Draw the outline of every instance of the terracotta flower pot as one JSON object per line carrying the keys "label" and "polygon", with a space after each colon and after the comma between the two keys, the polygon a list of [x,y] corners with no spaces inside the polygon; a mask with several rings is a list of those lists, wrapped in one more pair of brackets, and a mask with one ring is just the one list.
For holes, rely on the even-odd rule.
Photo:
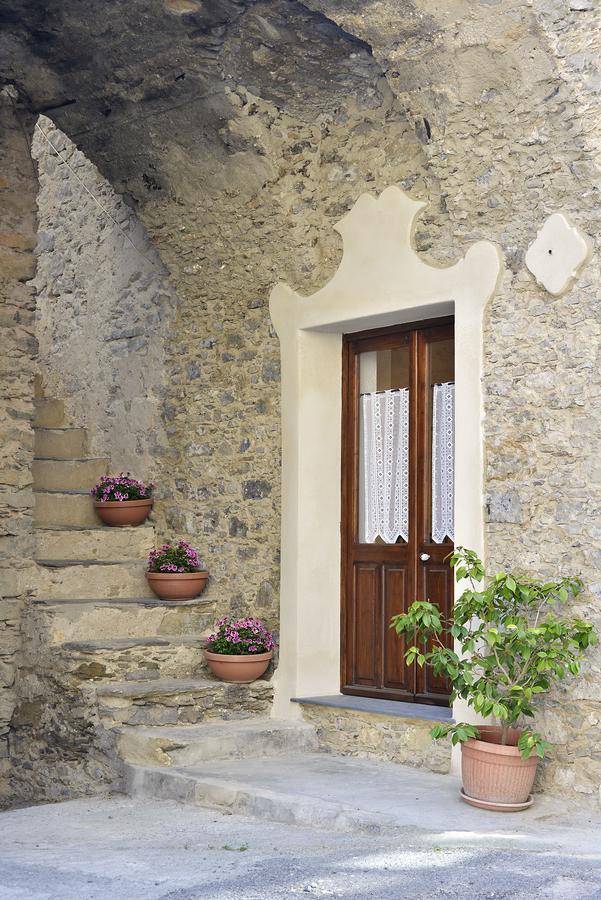
{"label": "terracotta flower pot", "polygon": [[462,771],[463,787],[462,796],[465,801],[481,808],[502,811],[515,811],[526,808],[532,804],[531,792],[536,774],[538,758],[535,754],[527,759],[523,759],[517,746],[521,732],[515,729],[510,729],[506,746],[501,744],[501,729],[497,726],[478,726],[480,733],[480,740],[471,739],[462,744]]}
{"label": "terracotta flower pot", "polygon": [[137,526],[143,523],[147,518],[151,511],[154,500],[150,498],[149,499],[120,501],[108,501],[102,502],[94,499],[94,506],[99,517],[107,525],[117,527]]}
{"label": "terracotta flower pot", "polygon": [[221,654],[205,650],[204,654],[210,669],[217,677],[226,682],[241,683],[251,683],[260,677],[266,670],[273,656],[273,651],[260,654],[237,655]]}
{"label": "terracotta flower pot", "polygon": [[146,578],[151,588],[160,599],[167,600],[192,600],[203,592],[209,577],[208,571],[198,571],[189,573],[164,573],[146,572]]}

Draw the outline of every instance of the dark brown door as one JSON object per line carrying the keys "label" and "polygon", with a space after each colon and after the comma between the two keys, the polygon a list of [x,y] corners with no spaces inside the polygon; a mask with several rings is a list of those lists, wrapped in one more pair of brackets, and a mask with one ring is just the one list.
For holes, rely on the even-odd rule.
{"label": "dark brown door", "polygon": [[454,547],[451,538],[437,533],[437,542],[432,537],[433,433],[433,404],[443,388],[454,383],[454,344],[452,319],[346,336],[343,345],[342,503],[342,693],[447,705],[449,685],[426,668],[404,664],[404,643],[389,626],[391,617],[405,610],[416,599],[429,599],[449,614],[453,600],[453,577],[445,559]]}

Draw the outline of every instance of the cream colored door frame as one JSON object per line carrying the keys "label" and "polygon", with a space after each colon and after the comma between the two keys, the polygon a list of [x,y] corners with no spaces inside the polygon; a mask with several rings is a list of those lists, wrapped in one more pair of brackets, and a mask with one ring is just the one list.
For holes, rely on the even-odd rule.
{"label": "cream colored door frame", "polygon": [[499,279],[503,264],[496,245],[478,241],[455,265],[445,268],[424,264],[413,248],[412,237],[415,218],[424,205],[392,185],[377,198],[365,193],[335,228],[343,236],[344,254],[339,268],[329,283],[310,297],[302,297],[281,283],[272,290],[269,309],[281,344],[282,378],[282,473],[280,662],[275,675],[274,717],[297,717],[299,708],[289,700],[293,697],[339,693],[340,678],[341,341],[344,333],[455,314],[456,418],[469,426],[457,428],[455,494],[456,544],[483,551],[482,440],[482,313]]}

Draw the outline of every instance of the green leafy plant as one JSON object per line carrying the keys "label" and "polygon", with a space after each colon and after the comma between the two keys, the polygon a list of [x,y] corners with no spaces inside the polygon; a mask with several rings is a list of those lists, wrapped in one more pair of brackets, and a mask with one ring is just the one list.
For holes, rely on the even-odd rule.
{"label": "green leafy plant", "polygon": [[[406,664],[430,665],[435,675],[448,677],[452,687],[451,701],[461,697],[479,715],[496,718],[501,728],[501,744],[507,744],[510,730],[523,718],[535,717],[535,699],[562,679],[579,673],[586,649],[597,641],[593,626],[583,620],[560,615],[561,607],[581,592],[583,587],[579,578],[569,577],[547,583],[503,572],[487,578],[481,561],[475,552],[459,547],[449,558],[458,582],[467,579],[469,584],[455,603],[451,618],[444,619],[439,608],[428,601],[415,601],[405,613],[392,617],[391,626],[400,635],[410,636],[414,642],[405,652]],[[435,725],[431,733],[435,739],[450,735],[454,744],[480,736],[476,725],[463,723]],[[551,746],[539,733],[523,729],[518,744],[522,757],[527,759],[534,751],[542,759]]]}

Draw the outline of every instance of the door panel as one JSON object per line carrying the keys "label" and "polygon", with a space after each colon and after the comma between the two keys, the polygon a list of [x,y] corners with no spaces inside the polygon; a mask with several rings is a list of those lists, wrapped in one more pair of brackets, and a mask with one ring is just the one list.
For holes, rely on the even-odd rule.
{"label": "door panel", "polygon": [[[449,685],[430,671],[404,664],[405,643],[389,627],[392,616],[407,609],[415,599],[431,599],[448,614],[452,607],[453,575],[445,559],[454,547],[449,536],[440,544],[432,540],[432,418],[434,390],[440,398],[449,388],[435,386],[454,382],[454,348],[452,319],[345,337],[343,348],[342,497],[342,693],[447,704]],[[384,496],[395,498],[394,513],[380,531],[381,509],[382,477],[386,482]],[[382,441],[378,415],[395,424]],[[379,454],[380,462],[373,473],[366,465],[372,458],[368,454]],[[395,472],[402,471],[408,477],[395,480]],[[382,458],[394,460],[392,466],[381,463]]]}
{"label": "door panel", "polygon": [[355,577],[353,634],[354,656],[354,679],[356,684],[376,687],[381,679],[378,662],[378,640],[381,622],[379,579],[379,566],[375,564],[358,563],[354,570]]}
{"label": "door panel", "polygon": [[410,693],[414,692],[413,672],[405,663],[403,657],[405,646],[405,641],[397,636],[389,626],[392,616],[403,611],[402,599],[408,595],[408,573],[406,567],[394,566],[384,564],[382,568],[383,584],[383,684],[384,688]]}
{"label": "door panel", "polygon": [[[449,570],[448,563],[438,564],[430,561],[428,565],[423,567],[423,576],[424,588],[421,595],[425,598],[433,598],[445,616],[449,615],[452,609],[452,581],[449,577]],[[449,687],[446,679],[435,675],[428,666],[417,670],[417,691],[424,696],[439,696],[448,697]],[[443,543],[444,548],[446,553],[448,549],[447,545]],[[432,649],[430,644],[428,649]]]}

